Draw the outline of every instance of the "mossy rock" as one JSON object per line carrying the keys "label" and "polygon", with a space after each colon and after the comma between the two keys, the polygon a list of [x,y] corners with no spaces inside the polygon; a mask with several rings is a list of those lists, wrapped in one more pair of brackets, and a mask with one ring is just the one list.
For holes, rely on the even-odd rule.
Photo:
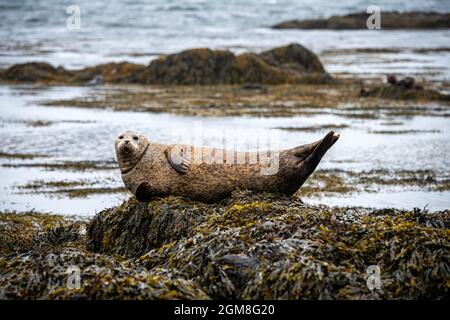
{"label": "mossy rock", "polygon": [[133,198],[129,201],[117,207],[104,210],[97,214],[88,226],[87,233],[87,248],[95,252],[121,255],[128,258],[137,257],[147,252],[152,248],[159,247],[168,242],[182,238],[191,234],[192,227],[204,220],[204,213],[206,205],[200,204],[191,205],[183,199],[168,197],[146,203],[139,202]]}
{"label": "mossy rock", "polygon": [[[0,299],[151,299],[208,299],[208,296],[191,281],[174,276],[169,271],[162,269],[155,269],[150,271],[104,256],[79,249],[67,248],[59,250],[55,248],[49,252],[33,251],[13,258],[0,264]],[[74,267],[78,268],[80,277],[79,286],[69,278]]]}
{"label": "mossy rock", "polygon": [[361,96],[366,97],[370,97],[386,99],[401,100],[423,100],[428,101],[432,100],[443,101],[450,101],[450,95],[440,93],[434,90],[429,89],[421,87],[406,88],[402,86],[398,86],[385,84],[370,88],[366,90],[361,90]]}
{"label": "mossy rock", "polygon": [[260,54],[242,54],[237,56],[228,51],[204,49],[193,49],[162,57],[151,62],[145,73],[145,82],[153,84],[211,85],[218,84],[237,84],[250,83],[273,84],[296,83],[332,83],[332,78],[324,69],[318,57],[308,49],[298,44],[292,44],[286,46],[267,51]]}
{"label": "mossy rock", "polygon": [[201,48],[188,50],[175,54],[164,56],[152,61],[145,72],[144,81],[149,84],[179,84],[183,85],[190,84],[197,84],[201,85],[210,84],[218,84],[226,78],[226,70],[232,63],[234,59],[234,54],[229,51],[204,49]]}
{"label": "mossy rock", "polygon": [[0,71],[0,80],[17,83],[23,82],[57,84],[81,84],[126,83],[176,85],[207,85],[252,83],[267,84],[310,83],[329,83],[334,81],[324,69],[318,57],[308,49],[298,44],[292,44],[287,46],[274,49],[258,54],[248,54],[236,55],[230,51],[201,48],[187,50],[155,59],[147,66],[125,62],[104,64],[79,70],[67,70],[62,67],[55,68],[49,64],[35,62],[15,65],[5,70]]}
{"label": "mossy rock", "polygon": [[1,73],[0,74],[2,79],[9,81],[18,82],[63,82],[68,81],[71,75],[70,72],[61,67],[56,68],[51,65],[47,63],[35,62],[29,62],[31,63],[17,64],[12,66]]}
{"label": "mossy rock", "polygon": [[86,82],[91,81],[97,77],[101,77],[101,81],[108,83],[141,83],[141,73],[146,68],[142,65],[125,62],[119,63],[112,63],[102,64],[97,66],[85,68],[79,71],[73,72],[73,82]]}
{"label": "mossy rock", "polygon": [[[449,229],[450,211],[430,213],[419,210],[405,211],[391,209],[371,211],[346,208],[334,208],[310,206],[303,203],[297,198],[270,194],[254,194],[247,192],[235,192],[232,197],[214,205],[207,205],[174,197],[156,199],[147,203],[141,203],[131,200],[118,207],[103,211],[94,218],[89,228],[87,238],[90,250],[119,254],[131,259],[135,264],[150,270],[156,267],[175,271],[180,277],[194,281],[210,298],[241,299],[380,299],[443,298],[447,296],[450,288],[450,233]],[[371,291],[367,286],[367,267],[377,264],[381,270],[382,289]]]}
{"label": "mossy rock", "polygon": [[[156,268],[151,270],[134,264],[118,256],[111,256],[92,253],[85,248],[85,221],[66,219],[61,216],[42,214],[31,212],[23,214],[13,212],[9,213],[0,213],[0,299],[186,299],[208,299],[209,297],[193,282],[175,275],[172,271]],[[75,266],[80,272],[80,288],[68,286],[68,283],[75,284],[69,280],[70,269]]]}
{"label": "mossy rock", "polygon": [[82,238],[80,231],[85,228],[85,222],[81,221],[74,221],[66,220],[63,216],[57,215],[42,214],[34,212],[17,213],[15,212],[0,213],[0,256],[8,257],[27,252],[34,249],[44,250],[49,247],[69,245],[76,246],[81,246]]}

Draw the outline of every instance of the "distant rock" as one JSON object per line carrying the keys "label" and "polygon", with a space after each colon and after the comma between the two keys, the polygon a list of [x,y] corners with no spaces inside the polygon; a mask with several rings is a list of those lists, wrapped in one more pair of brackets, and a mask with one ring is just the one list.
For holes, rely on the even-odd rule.
{"label": "distant rock", "polygon": [[324,69],[317,55],[299,44],[293,44],[263,52],[259,54],[247,54],[235,55],[228,51],[204,49],[193,49],[170,55],[153,60],[145,72],[145,82],[153,84],[198,84],[202,85],[221,84],[240,84],[249,83],[270,84],[293,83],[322,83],[331,82],[332,78]]}
{"label": "distant rock", "polygon": [[29,62],[31,63],[17,64],[12,66],[4,71],[0,73],[1,78],[4,80],[19,82],[39,82],[64,81],[71,76],[71,72],[68,71],[61,67],[56,68],[47,63],[35,62]]}
{"label": "distant rock", "polygon": [[[381,29],[445,29],[450,28],[450,13],[424,12],[387,12],[381,11]],[[322,19],[290,20],[275,25],[271,28],[278,29],[333,29],[337,30],[342,29],[367,29],[366,21],[370,14],[364,12],[360,13],[356,13],[340,16],[332,16],[328,18]]]}
{"label": "distant rock", "polygon": [[0,79],[4,81],[33,83],[38,82],[42,83],[55,84],[98,84],[101,78],[100,82],[113,83],[135,83],[139,82],[139,74],[146,67],[139,65],[125,62],[119,63],[112,63],[104,64],[93,67],[89,67],[79,70],[67,70],[62,67],[56,68],[47,63],[42,63],[33,62],[29,63],[19,64],[14,65],[7,69],[0,72]]}
{"label": "distant rock", "polygon": [[368,89],[362,88],[360,92],[360,96],[365,97],[373,97],[386,99],[407,100],[427,100],[450,101],[450,95],[444,94],[434,90],[425,88],[421,85],[418,85],[413,77],[405,77],[402,79],[398,80],[396,76],[391,74],[387,76],[387,82],[388,83],[374,86]]}
{"label": "distant rock", "polygon": [[140,73],[146,68],[142,65],[132,63],[124,62],[119,63],[112,63],[102,64],[97,66],[84,68],[85,69],[72,71],[73,75],[71,81],[79,83],[88,83],[93,81],[97,78],[101,77],[102,81],[106,83],[141,83]]}
{"label": "distant rock", "polygon": [[333,81],[332,77],[325,71],[317,55],[299,44],[292,44],[287,46],[274,49],[258,54],[246,54],[236,55],[230,51],[203,49],[193,49],[161,57],[152,61],[148,66],[139,65],[125,62],[104,64],[79,70],[67,70],[61,67],[57,68],[45,63],[32,63],[18,64],[0,72],[0,80],[11,82],[40,82],[54,84],[77,84],[122,83],[189,85],[243,84],[248,83],[271,84],[300,83],[329,83]]}

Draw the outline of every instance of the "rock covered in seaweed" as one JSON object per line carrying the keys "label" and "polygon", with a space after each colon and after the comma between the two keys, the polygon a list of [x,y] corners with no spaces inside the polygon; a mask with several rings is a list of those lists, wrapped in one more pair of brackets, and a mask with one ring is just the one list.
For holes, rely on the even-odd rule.
{"label": "rock covered in seaweed", "polygon": [[[448,295],[450,287],[450,239],[449,230],[450,212],[427,213],[419,210],[403,211],[389,209],[363,213],[357,210],[309,206],[294,198],[267,194],[257,195],[241,192],[215,206],[206,205],[172,197],[154,200],[148,203],[138,203],[134,200],[97,214],[88,229],[88,247],[94,251],[112,254],[118,253],[132,259],[138,265],[148,269],[161,268],[172,270],[180,277],[195,281],[211,298],[274,299],[301,299],[442,298]],[[382,289],[373,291],[368,290],[366,269],[372,265],[378,265],[381,270]]]}
{"label": "rock covered in seaweed", "polygon": [[[150,299],[205,299],[209,297],[191,281],[176,277],[167,270],[161,269],[154,269],[150,270],[113,259],[113,258],[92,253],[84,250],[69,248],[55,249],[48,252],[39,252],[35,251],[18,256],[9,261],[3,261],[0,270],[1,277],[0,284],[0,299]],[[67,285],[70,269],[74,266],[80,269],[80,288],[75,287],[75,282],[71,287]]]}
{"label": "rock covered in seaweed", "polygon": [[109,63],[100,65],[93,67],[89,67],[79,70],[68,70],[60,66],[56,68],[47,63],[37,62],[29,62],[31,63],[17,64],[5,70],[0,72],[0,79],[13,82],[36,82],[54,84],[77,84],[84,83],[89,84],[92,80],[101,78],[105,83],[135,83],[139,82],[139,76],[141,72],[145,67],[140,65],[126,62],[118,63]]}
{"label": "rock covered in seaweed", "polygon": [[[1,213],[0,218],[0,299],[208,299],[207,295],[193,282],[176,276],[168,270],[157,268],[151,270],[135,265],[120,258],[92,253],[84,248],[84,222],[65,220],[60,216],[56,216],[33,213],[22,214],[10,213]],[[68,286],[70,270],[74,266],[80,269],[80,288]]]}
{"label": "rock covered in seaweed", "polygon": [[119,206],[104,210],[97,214],[91,222],[87,230],[87,248],[95,252],[118,255],[128,258],[138,257],[153,248],[159,247],[170,241],[174,241],[192,235],[193,227],[203,221],[210,207],[201,203],[192,204],[180,198],[168,197],[146,203],[140,202],[133,198]]}
{"label": "rock covered in seaweed", "polygon": [[[381,15],[381,29],[439,29],[450,28],[450,13],[426,12],[385,12],[383,11]],[[339,16],[332,16],[328,18],[322,19],[293,20],[282,22],[273,26],[274,29],[333,29],[337,30],[342,29],[367,29],[366,22],[370,14],[363,12],[359,13],[355,13]]]}
{"label": "rock covered in seaweed", "polygon": [[85,229],[85,222],[67,220],[62,216],[40,214],[32,211],[24,213],[0,213],[0,257],[10,257],[35,250],[42,251],[48,248],[64,246],[70,245],[80,247],[83,241],[81,234]]}
{"label": "rock covered in seaweed", "polygon": [[67,78],[71,77],[71,72],[61,67],[56,68],[51,65],[47,63],[39,62],[28,62],[30,63],[17,64],[12,66],[5,70],[0,73],[2,79],[7,81],[24,82],[49,82],[58,81],[65,82]]}
{"label": "rock covered in seaweed", "polygon": [[[450,288],[450,211],[430,213],[421,210],[405,211],[389,209],[371,211],[348,208],[315,207],[304,204],[298,198],[267,194],[251,194],[247,192],[235,192],[231,198],[212,206],[175,197],[155,199],[147,203],[140,203],[131,199],[119,206],[102,211],[87,224],[87,235],[83,232],[87,222],[69,220],[59,216],[40,215],[35,213],[19,214],[0,213],[0,299],[112,299],[206,299],[210,298],[281,299],[376,299],[446,298]],[[373,291],[367,287],[367,268],[374,265],[380,266],[381,288]],[[80,270],[80,288],[69,289],[67,269],[75,264]]]}
{"label": "rock covered in seaweed", "polygon": [[371,97],[387,99],[404,100],[427,100],[450,101],[450,95],[444,94],[432,89],[425,88],[421,85],[416,84],[415,78],[409,77],[405,77],[399,81],[395,75],[388,75],[386,84],[377,85],[368,89],[362,88],[359,94],[363,97]]}
{"label": "rock covered in seaweed", "polygon": [[308,49],[298,44],[292,44],[287,46],[274,49],[259,54],[246,54],[236,55],[230,51],[220,50],[212,50],[203,48],[186,50],[179,53],[164,56],[154,60],[147,66],[125,62],[104,64],[79,70],[67,70],[62,67],[56,68],[46,63],[33,63],[18,64],[0,72],[0,79],[9,82],[38,82],[54,84],[80,84],[117,83],[164,84],[179,84],[183,85],[196,84],[204,85],[257,83],[266,84],[307,83],[329,83],[333,81],[332,77],[325,71],[318,57]]}
{"label": "rock covered in seaweed", "polygon": [[259,54],[242,54],[237,56],[228,51],[203,49],[193,49],[166,56],[153,61],[146,70],[145,83],[160,84],[232,84],[255,83],[270,84],[293,83],[324,83],[331,82],[331,76],[327,74],[317,55],[299,44],[290,44],[290,45],[263,52]]}

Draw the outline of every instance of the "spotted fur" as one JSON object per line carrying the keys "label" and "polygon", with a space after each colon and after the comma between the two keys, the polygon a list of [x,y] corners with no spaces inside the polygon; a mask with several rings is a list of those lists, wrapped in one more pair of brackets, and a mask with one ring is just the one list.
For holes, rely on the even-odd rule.
{"label": "spotted fur", "polygon": [[[139,141],[134,146],[136,153],[133,157],[123,151],[123,145],[118,137],[115,143],[118,162],[122,172],[122,178],[125,185],[140,201],[146,201],[156,196],[177,195],[208,203],[216,202],[229,196],[233,190],[246,189],[261,192],[281,193],[290,195],[296,192],[315,169],[323,156],[339,137],[331,131],[322,139],[313,143],[273,153],[279,155],[278,171],[271,175],[261,174],[263,168],[267,168],[268,163],[249,164],[249,159],[260,159],[259,155],[250,152],[242,153],[234,152],[218,149],[202,148],[196,149],[192,146],[187,146],[185,152],[191,163],[185,174],[176,170],[168,155],[177,146],[152,143],[140,133],[133,131],[126,131],[125,136],[130,137],[139,137]],[[222,155],[224,163],[211,163],[210,159]],[[241,156],[246,159],[246,164],[236,164],[236,156]],[[193,156],[199,152],[204,155],[200,161]],[[119,137],[125,137],[123,133]]]}

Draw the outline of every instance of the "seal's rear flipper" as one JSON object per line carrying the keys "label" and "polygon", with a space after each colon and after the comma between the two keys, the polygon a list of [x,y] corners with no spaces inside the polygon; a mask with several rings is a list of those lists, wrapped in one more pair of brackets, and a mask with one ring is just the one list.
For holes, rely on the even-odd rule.
{"label": "seal's rear flipper", "polygon": [[306,157],[303,164],[303,169],[307,177],[314,171],[324,155],[334,144],[339,138],[339,134],[335,134],[332,130],[322,139],[310,145],[309,153]]}

